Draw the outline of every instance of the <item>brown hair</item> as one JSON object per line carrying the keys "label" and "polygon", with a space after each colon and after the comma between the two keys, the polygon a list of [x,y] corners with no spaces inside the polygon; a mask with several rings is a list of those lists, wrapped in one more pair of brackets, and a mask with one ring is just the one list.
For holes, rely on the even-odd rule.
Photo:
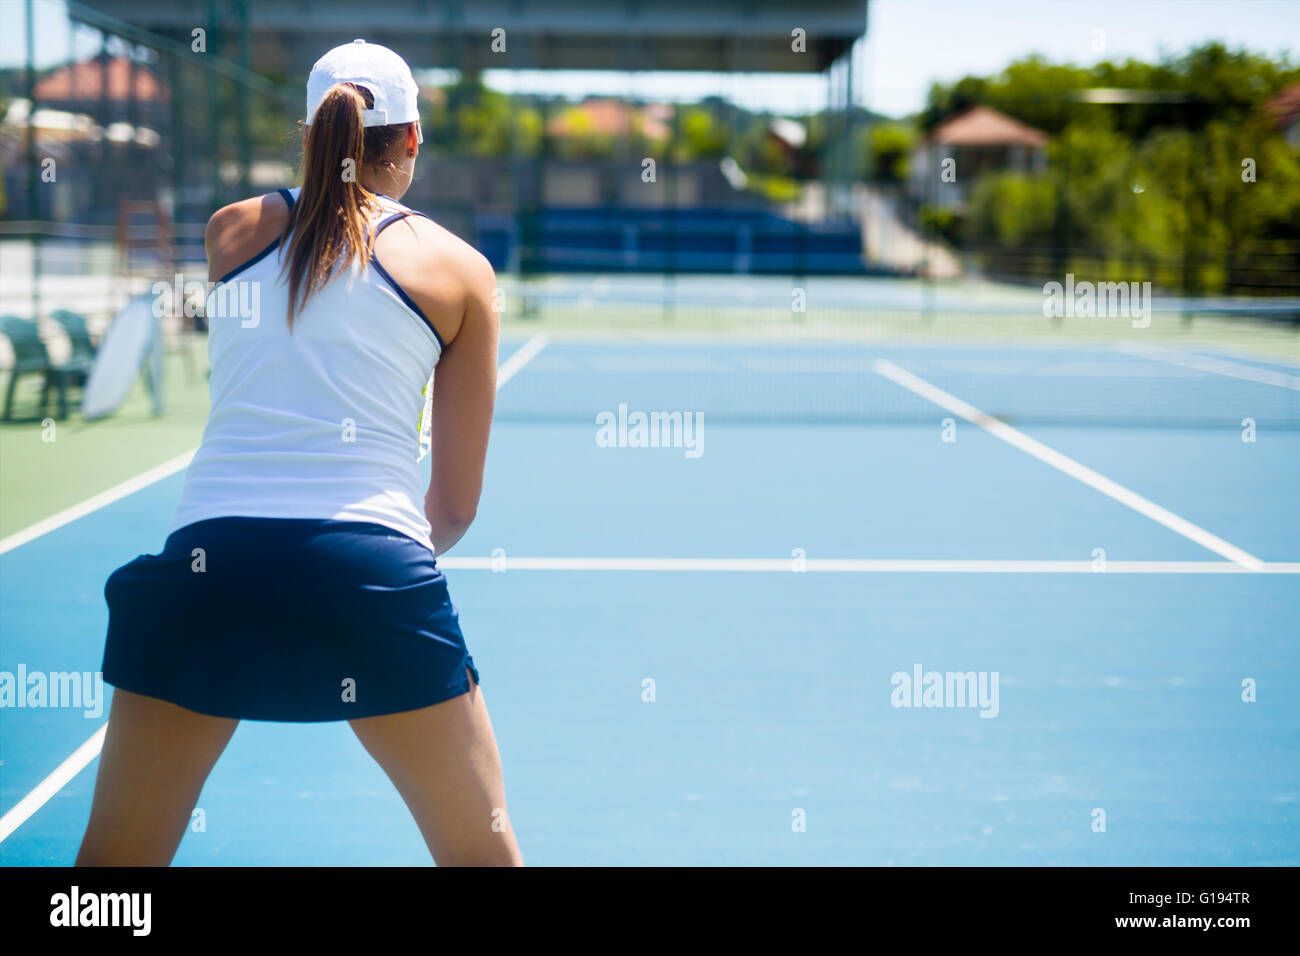
{"label": "brown hair", "polygon": [[362,111],[373,107],[373,94],[357,84],[341,83],[329,88],[305,132],[303,143],[303,182],[298,200],[292,207],[280,240],[282,245],[287,242],[283,271],[287,273],[289,290],[288,322],[291,330],[295,312],[338,271],[348,268],[354,260],[368,260],[372,252],[374,236],[367,227],[368,214],[379,206],[375,196],[359,182],[364,165],[386,162],[391,149],[410,123],[364,128]]}

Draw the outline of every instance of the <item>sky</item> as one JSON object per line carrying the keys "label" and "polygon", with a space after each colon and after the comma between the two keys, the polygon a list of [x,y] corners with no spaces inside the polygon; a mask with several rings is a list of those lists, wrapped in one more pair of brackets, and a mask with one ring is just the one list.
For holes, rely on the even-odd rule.
{"label": "sky", "polygon": [[[932,82],[951,82],[967,74],[992,75],[1014,60],[1037,52],[1052,61],[1087,65],[1106,59],[1152,60],[1214,39],[1259,53],[1300,60],[1300,0],[869,0],[867,37],[859,44],[855,102],[888,116],[902,116],[922,109]],[[722,95],[747,108],[795,114],[821,109],[826,103],[826,84],[820,76],[783,76],[700,74],[639,74],[579,72],[488,71],[485,82],[504,91],[552,92],[579,98],[588,94],[617,94],[660,99],[693,100],[708,94]],[[37,61],[40,66],[62,61],[70,48],[61,0],[36,0]],[[0,67],[22,64],[24,55],[24,0],[0,0],[0,16],[9,28],[0,33]],[[420,74],[423,81],[438,80],[439,73]]]}

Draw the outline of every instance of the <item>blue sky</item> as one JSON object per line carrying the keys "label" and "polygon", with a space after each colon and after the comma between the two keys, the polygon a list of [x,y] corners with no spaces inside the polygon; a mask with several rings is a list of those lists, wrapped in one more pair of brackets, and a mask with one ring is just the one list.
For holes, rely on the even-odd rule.
{"label": "blue sky", "polygon": [[[921,108],[931,83],[972,74],[992,74],[1019,57],[1038,52],[1051,60],[1088,64],[1104,59],[1155,59],[1213,39],[1262,53],[1300,58],[1300,0],[871,0],[867,37],[860,47],[857,101],[877,111],[897,117]],[[590,93],[631,94],[655,98],[694,99],[714,92],[748,107],[798,113],[820,108],[825,103],[825,83],[818,77],[699,74],[639,74],[563,72],[545,74],[492,71],[485,78],[495,88],[564,93],[577,97]],[[62,3],[57,0],[37,0],[38,62],[44,65],[66,58],[69,44]],[[23,61],[23,0],[0,0],[5,23],[14,25],[0,34],[0,65],[14,65]]]}

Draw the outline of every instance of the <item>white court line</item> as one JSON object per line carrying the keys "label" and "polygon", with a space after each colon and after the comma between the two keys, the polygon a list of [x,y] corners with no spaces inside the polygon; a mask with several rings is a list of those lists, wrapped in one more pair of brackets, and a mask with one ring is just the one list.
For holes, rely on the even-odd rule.
{"label": "white court line", "polygon": [[498,390],[539,353],[548,343],[547,336],[540,334],[536,334],[501,364],[498,370],[497,385]]}
{"label": "white court line", "polygon": [[[0,540],[0,555],[5,553],[104,507],[186,468],[198,449],[191,449],[177,457],[147,470],[123,482]],[[498,390],[545,347],[547,340],[544,335],[535,335],[498,368],[497,386]]]}
{"label": "white court line", "polygon": [[877,373],[937,405],[977,425],[1000,439],[1212,551],[1251,570],[1262,570],[1263,562],[1252,555],[1032,438],[884,359],[877,359],[873,365]]}
{"label": "white court line", "polygon": [[68,524],[186,468],[197,449],[191,449],[185,453],[147,470],[123,482],[0,540],[0,555],[5,553],[63,526]]}
{"label": "white court line", "polygon": [[[1216,573],[1242,574],[1261,573],[1300,574],[1300,562],[1261,562],[1258,568],[1227,561],[1106,561],[1102,572],[1089,560],[973,560],[951,559],[803,559],[798,566],[808,572],[853,573],[1022,573],[1193,574]],[[439,566],[446,570],[559,571],[705,572],[763,572],[791,573],[797,567],[792,558],[638,558],[616,557],[530,557],[506,555],[499,557],[450,557],[438,559]]]}
{"label": "white court line", "polygon": [[1147,345],[1131,344],[1121,344],[1114,347],[1119,351],[1152,360],[1250,381],[1296,390],[1300,390],[1300,377],[1216,358]]}
{"label": "white court line", "polygon": [[[1300,562],[1271,562],[1252,569],[1233,562],[1107,561],[1103,572],[1096,569],[1091,561],[1047,560],[864,559],[807,559],[801,563],[807,572],[892,573],[1041,573],[1116,574],[1148,573],[1167,574],[1241,574],[1264,573],[1300,574]],[[554,571],[747,572],[793,573],[795,565],[791,559],[719,558],[558,558],[509,556],[504,558],[484,557],[447,557],[438,562],[444,569],[489,571],[496,567],[508,571],[531,570]],[[103,725],[51,774],[0,819],[0,842],[8,837],[100,753],[108,723]]]}
{"label": "white court line", "polygon": [[[0,554],[73,521],[185,468],[196,451],[192,450],[175,458],[0,541]],[[8,837],[66,784],[100,754],[108,724],[106,722],[52,773],[0,819],[0,843]],[[497,390],[545,347],[547,338],[536,334],[498,368]]]}
{"label": "white court line", "polygon": [[1291,361],[1270,352],[1266,353],[1245,348],[1216,344],[1214,348],[1215,352],[1224,355],[1243,359],[1256,361],[1300,372],[1300,361]]}
{"label": "white court line", "polygon": [[106,722],[71,755],[17,804],[0,818],[0,842],[11,834],[57,792],[98,756],[102,748],[107,728]]}

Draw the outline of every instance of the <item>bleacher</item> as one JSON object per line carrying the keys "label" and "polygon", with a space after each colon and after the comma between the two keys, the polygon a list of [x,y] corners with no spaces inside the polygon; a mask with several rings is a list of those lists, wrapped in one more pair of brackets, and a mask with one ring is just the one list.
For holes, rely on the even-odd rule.
{"label": "bleacher", "polygon": [[807,224],[753,209],[705,208],[662,209],[627,207],[551,207],[515,218],[485,212],[476,217],[478,247],[498,269],[505,267],[518,247],[525,270],[539,272],[673,272],[771,274],[865,274],[860,231],[852,222]]}

